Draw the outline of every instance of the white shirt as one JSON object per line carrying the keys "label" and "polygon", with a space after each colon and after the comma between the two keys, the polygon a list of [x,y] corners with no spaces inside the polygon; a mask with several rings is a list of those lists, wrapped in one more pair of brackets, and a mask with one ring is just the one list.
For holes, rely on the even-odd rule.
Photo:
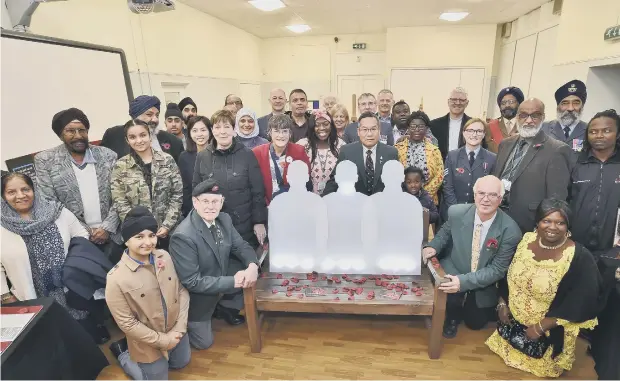
{"label": "white shirt", "polygon": [[207,226],[209,228],[215,224],[215,221],[207,221],[207,220],[203,218],[203,220]]}
{"label": "white shirt", "polygon": [[459,137],[462,124],[462,115],[460,119],[454,119],[450,118],[449,127],[449,151],[457,149],[459,146]]}
{"label": "white shirt", "polygon": [[91,228],[99,228],[102,222],[102,218],[100,206],[100,201],[98,185],[98,181],[96,173],[95,164],[89,163],[83,169],[79,169],[76,165],[72,165],[79,189],[84,211],[84,222]]}
{"label": "white shirt", "polygon": [[159,130],[155,129],[151,131],[151,147],[155,150],[162,151],[162,149],[158,140],[157,135],[158,131]]}
{"label": "white shirt", "polygon": [[[489,219],[487,221],[483,222],[481,220],[477,212],[477,210],[475,214],[474,227],[474,232],[475,234],[475,229],[477,225],[482,224],[482,229],[480,237],[480,249],[481,251],[486,240],[486,236],[491,226],[497,215],[497,212]],[[473,239],[473,234],[472,236],[472,241]]]}
{"label": "white shirt", "polygon": [[367,152],[370,149],[372,153],[371,154],[371,158],[372,158],[375,169],[377,168],[376,153],[377,149],[377,145],[371,148],[368,148],[362,145],[363,149],[363,160],[364,166],[366,162]]}
{"label": "white shirt", "polygon": [[466,148],[467,159],[469,159],[469,156],[470,152],[474,152],[474,159],[475,159],[480,151],[480,145],[474,150],[473,151],[468,148]]}

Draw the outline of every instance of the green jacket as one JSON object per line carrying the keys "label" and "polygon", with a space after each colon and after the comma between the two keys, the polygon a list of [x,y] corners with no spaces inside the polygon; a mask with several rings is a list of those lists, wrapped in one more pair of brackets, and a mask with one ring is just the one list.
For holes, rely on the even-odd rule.
{"label": "green jacket", "polygon": [[182,180],[177,166],[172,156],[157,150],[153,150],[153,158],[151,166],[153,199],[151,199],[149,190],[142,172],[132,156],[126,155],[117,161],[112,172],[111,191],[114,207],[122,223],[130,210],[138,205],[146,207],[153,213],[160,226],[168,229],[170,233],[180,221],[183,192]]}
{"label": "green jacket", "polygon": [[451,206],[448,210],[448,220],[440,229],[428,246],[435,249],[441,264],[447,275],[457,275],[460,280],[460,292],[475,291],[477,305],[482,308],[496,306],[498,299],[498,294],[496,282],[505,277],[513,256],[522,237],[520,227],[506,213],[498,209],[497,214],[484,239],[476,272],[471,272],[472,243],[476,208],[475,204],[458,204]]}

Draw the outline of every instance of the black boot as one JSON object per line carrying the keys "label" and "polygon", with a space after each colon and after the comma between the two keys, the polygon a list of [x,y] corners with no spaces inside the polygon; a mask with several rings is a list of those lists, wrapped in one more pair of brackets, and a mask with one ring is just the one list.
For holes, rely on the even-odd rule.
{"label": "black boot", "polygon": [[454,338],[457,334],[458,330],[458,327],[460,323],[458,320],[448,320],[446,319],[444,323],[443,332],[443,337],[450,339]]}
{"label": "black boot", "polygon": [[245,323],[245,318],[241,315],[240,315],[238,310],[222,307],[221,305],[217,305],[214,312],[213,316],[217,319],[221,319],[225,320],[228,324],[233,325],[239,325]]}
{"label": "black boot", "polygon": [[128,346],[126,338],[122,339],[112,343],[109,347],[111,351],[115,358],[118,358],[122,353],[127,351],[128,350]]}

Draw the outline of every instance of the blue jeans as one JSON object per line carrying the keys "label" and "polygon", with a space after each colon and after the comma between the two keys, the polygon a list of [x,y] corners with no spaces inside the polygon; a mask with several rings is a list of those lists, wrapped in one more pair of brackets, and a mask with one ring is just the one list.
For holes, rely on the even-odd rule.
{"label": "blue jeans", "polygon": [[125,373],[135,380],[168,380],[168,369],[180,369],[184,367],[189,363],[191,356],[191,350],[189,342],[189,337],[186,333],[176,346],[168,352],[169,356],[168,360],[163,356],[154,362],[150,363],[138,363],[130,359],[129,351],[122,352],[118,358],[119,362]]}

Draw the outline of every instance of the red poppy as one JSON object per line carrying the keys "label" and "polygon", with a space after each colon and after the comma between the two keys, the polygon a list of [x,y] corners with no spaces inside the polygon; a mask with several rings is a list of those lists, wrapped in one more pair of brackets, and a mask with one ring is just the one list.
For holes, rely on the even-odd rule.
{"label": "red poppy", "polygon": [[170,143],[163,143],[162,146],[163,149],[169,150],[171,146]]}
{"label": "red poppy", "polygon": [[464,172],[464,168],[456,168],[456,171],[461,174],[465,173]]}
{"label": "red poppy", "polygon": [[486,245],[487,248],[497,249],[498,247],[498,242],[496,239],[492,238],[491,238],[487,240]]}

